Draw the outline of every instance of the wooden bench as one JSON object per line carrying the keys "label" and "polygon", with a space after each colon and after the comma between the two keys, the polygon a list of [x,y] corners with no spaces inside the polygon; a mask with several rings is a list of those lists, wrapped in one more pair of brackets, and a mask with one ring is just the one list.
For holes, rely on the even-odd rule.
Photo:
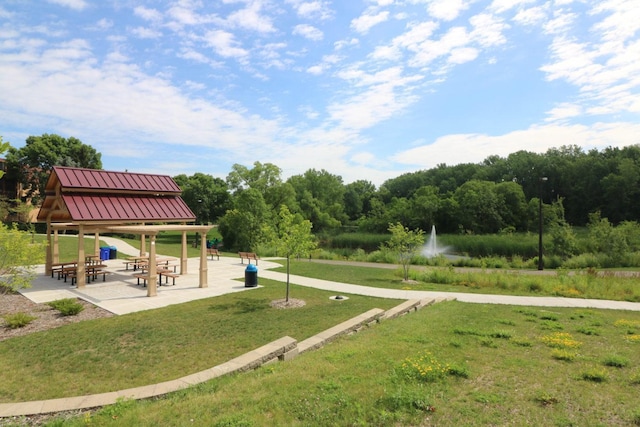
{"label": "wooden bench", "polygon": [[[86,273],[89,283],[91,280],[89,279],[97,280],[97,277],[101,275],[103,276],[103,282],[106,281],[106,275],[111,274],[111,272],[105,270],[99,269],[100,270],[87,271]],[[66,282],[68,276],[71,280],[71,286],[75,285],[77,278],[77,269],[72,271],[68,271],[65,275],[64,281]]]}
{"label": "wooden bench", "polygon": [[[162,272],[160,277],[165,277],[165,285],[168,285],[168,279],[171,278],[172,278],[172,285],[175,286],[175,279],[180,276],[179,274],[170,272]],[[161,282],[160,285],[162,286]]]}
{"label": "wooden bench", "polygon": [[247,259],[248,263],[251,264],[251,259],[255,260],[257,266],[258,264],[259,257],[254,253],[246,252],[238,252],[238,254],[241,259],[242,264],[244,264],[244,259]]}
{"label": "wooden bench", "polygon": [[145,274],[132,274],[134,275],[132,276],[137,278],[137,283],[138,287],[140,284],[140,280],[143,280],[143,284],[145,288],[146,286],[146,284],[149,278],[149,276]]}
{"label": "wooden bench", "polygon": [[219,254],[220,256],[218,249],[210,248],[208,248],[207,251],[207,255],[209,255],[211,256],[211,260],[213,260],[213,257],[216,256],[219,261]]}
{"label": "wooden bench", "polygon": [[134,271],[137,270],[139,265],[140,265],[140,261],[124,261],[126,271],[129,267],[131,265]]}

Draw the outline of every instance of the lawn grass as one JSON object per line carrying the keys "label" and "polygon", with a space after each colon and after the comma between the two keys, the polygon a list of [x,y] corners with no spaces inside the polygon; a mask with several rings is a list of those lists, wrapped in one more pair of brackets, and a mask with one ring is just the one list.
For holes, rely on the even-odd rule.
{"label": "lawn grass", "polygon": [[[455,426],[466,425],[604,425],[635,425],[640,413],[640,343],[629,338],[640,333],[640,313],[608,310],[500,306],[444,302],[400,318],[382,323],[288,362],[265,366],[251,372],[219,378],[198,386],[157,399],[138,402],[125,401],[65,422],[64,426],[101,425],[180,426],[345,426],[368,425],[377,426],[422,425]],[[573,353],[573,358],[559,359],[554,356],[559,349]],[[583,334],[580,330],[598,329],[598,334]],[[436,371],[444,372],[438,375],[421,374]],[[612,365],[611,360],[625,362]]]}
{"label": "lawn grass", "polygon": [[[555,272],[547,275],[520,273],[498,270],[458,269],[437,267],[411,267],[409,277],[415,281],[410,284],[402,281],[402,271],[399,266],[395,269],[333,264],[329,267],[324,263],[299,260],[291,260],[290,267],[291,274],[365,286],[411,290],[534,296],[552,296],[616,300],[623,301],[640,302],[640,289],[637,277],[624,277],[611,274],[600,275],[583,272],[570,273],[566,271]],[[286,272],[284,266],[273,271]]]}
{"label": "lawn grass", "polygon": [[262,287],[243,292],[114,317],[82,322],[39,333],[13,338],[0,342],[0,366],[12,368],[3,370],[0,386],[0,403],[54,398],[104,392],[151,384],[176,378],[215,366],[286,335],[302,340],[372,308],[388,309],[400,301],[352,295],[346,304],[330,300],[331,292],[295,286],[291,286],[291,297],[305,300],[306,306],[301,309],[278,310],[270,307],[270,302],[285,297],[284,283],[260,279]]}

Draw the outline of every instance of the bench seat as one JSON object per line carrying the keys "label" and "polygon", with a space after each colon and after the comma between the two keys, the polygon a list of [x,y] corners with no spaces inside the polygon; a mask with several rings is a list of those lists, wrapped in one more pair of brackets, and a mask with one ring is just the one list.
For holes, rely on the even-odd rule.
{"label": "bench seat", "polygon": [[244,259],[247,259],[248,263],[251,264],[251,259],[255,260],[257,266],[258,264],[259,257],[255,253],[247,252],[238,252],[238,254],[241,259],[241,263],[244,264]]}

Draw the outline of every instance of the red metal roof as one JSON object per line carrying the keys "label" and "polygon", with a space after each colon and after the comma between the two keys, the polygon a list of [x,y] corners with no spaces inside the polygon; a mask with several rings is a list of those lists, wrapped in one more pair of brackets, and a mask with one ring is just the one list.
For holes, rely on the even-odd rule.
{"label": "red metal roof", "polygon": [[195,221],[195,216],[180,196],[182,190],[170,176],[75,168],[55,166],[52,171],[46,187],[46,196],[38,215],[38,221],[69,222],[107,222],[136,223],[190,222]]}
{"label": "red metal roof", "polygon": [[138,222],[191,221],[195,220],[195,216],[183,200],[179,197],[164,197],[120,195],[116,196],[102,195],[72,194],[63,194],[62,199],[73,221],[105,221]]}
{"label": "red metal roof", "polygon": [[56,176],[61,186],[66,189],[88,189],[103,190],[140,191],[162,193],[181,193],[181,189],[170,176],[149,174],[122,172],[55,166],[51,176]]}

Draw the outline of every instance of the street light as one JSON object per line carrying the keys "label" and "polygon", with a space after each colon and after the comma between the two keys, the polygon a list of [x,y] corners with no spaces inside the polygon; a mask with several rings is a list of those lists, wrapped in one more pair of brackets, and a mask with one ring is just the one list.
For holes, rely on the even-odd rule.
{"label": "street light", "polygon": [[538,257],[538,270],[543,270],[544,265],[543,262],[543,226],[542,203],[543,187],[543,183],[549,179],[546,177],[541,177],[539,180],[539,234]]}

